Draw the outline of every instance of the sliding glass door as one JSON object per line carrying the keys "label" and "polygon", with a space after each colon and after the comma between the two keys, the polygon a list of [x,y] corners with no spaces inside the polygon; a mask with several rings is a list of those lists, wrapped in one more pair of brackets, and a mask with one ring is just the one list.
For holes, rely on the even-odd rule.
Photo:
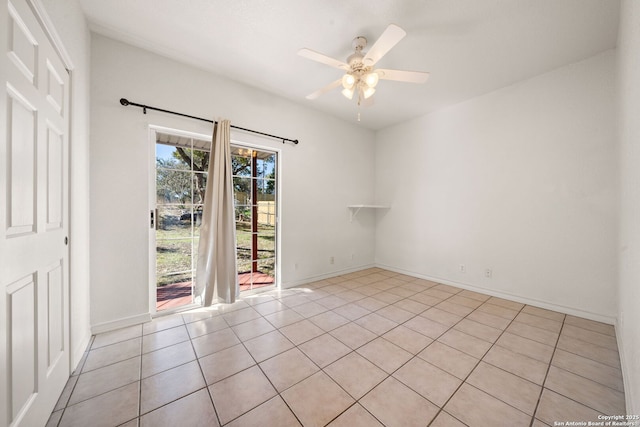
{"label": "sliding glass door", "polygon": [[241,291],[251,290],[276,284],[277,246],[277,163],[277,153],[234,145],[232,149],[232,160],[237,250],[238,277]]}

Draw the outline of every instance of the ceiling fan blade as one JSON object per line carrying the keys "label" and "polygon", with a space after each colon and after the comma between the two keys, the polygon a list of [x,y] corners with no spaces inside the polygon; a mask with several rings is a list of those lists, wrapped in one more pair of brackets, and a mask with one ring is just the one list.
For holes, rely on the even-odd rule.
{"label": "ceiling fan blade", "polygon": [[341,61],[327,56],[318,52],[305,48],[303,48],[298,51],[298,55],[314,61],[319,62],[332,67],[344,70],[349,70],[349,65]]}
{"label": "ceiling fan blade", "polygon": [[387,69],[376,69],[375,71],[379,76],[380,79],[397,81],[413,83],[422,83],[426,82],[430,74],[427,72],[407,71]]}
{"label": "ceiling fan blade", "polygon": [[306,96],[307,99],[312,100],[313,100],[326,93],[332,90],[341,85],[343,79],[339,79],[322,88]]}
{"label": "ceiling fan blade", "polygon": [[390,24],[369,50],[363,60],[363,63],[367,66],[372,66],[376,63],[391,49],[401,40],[406,36],[406,32],[401,28],[394,24]]}

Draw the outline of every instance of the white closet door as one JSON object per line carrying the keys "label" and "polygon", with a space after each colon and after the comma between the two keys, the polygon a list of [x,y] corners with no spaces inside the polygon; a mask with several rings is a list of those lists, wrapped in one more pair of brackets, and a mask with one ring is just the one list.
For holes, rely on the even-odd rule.
{"label": "white closet door", "polygon": [[69,75],[28,0],[5,0],[0,25],[4,34],[0,37],[4,50],[0,64],[0,78],[4,83],[0,97],[0,271],[0,348],[2,352],[1,405],[0,414],[6,414],[6,419],[0,419],[0,425],[31,426],[44,425],[69,376],[69,342],[68,181]]}

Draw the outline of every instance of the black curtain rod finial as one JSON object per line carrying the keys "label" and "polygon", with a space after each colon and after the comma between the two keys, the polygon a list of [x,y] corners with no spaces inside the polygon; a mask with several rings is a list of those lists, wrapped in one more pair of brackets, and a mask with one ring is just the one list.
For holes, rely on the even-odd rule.
{"label": "black curtain rod finial", "polygon": [[130,102],[125,98],[121,98],[120,100],[120,104],[124,106],[126,106],[130,105]]}

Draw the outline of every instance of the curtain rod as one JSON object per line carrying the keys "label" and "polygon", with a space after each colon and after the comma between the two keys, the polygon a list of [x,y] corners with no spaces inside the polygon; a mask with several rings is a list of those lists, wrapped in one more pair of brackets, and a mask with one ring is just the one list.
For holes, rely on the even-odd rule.
{"label": "curtain rod", "polygon": [[[207,122],[217,124],[217,122],[212,120],[207,119],[172,111],[150,106],[131,102],[125,98],[120,98],[120,104],[124,106],[130,106],[128,105],[139,107],[143,109],[143,113],[146,114],[148,110],[153,110],[170,114],[176,115],[193,119]],[[230,127],[236,129],[252,133],[261,135],[280,140],[282,140],[283,144],[287,142],[290,142],[297,145],[299,141],[270,134],[241,127],[233,125],[230,125]]]}

